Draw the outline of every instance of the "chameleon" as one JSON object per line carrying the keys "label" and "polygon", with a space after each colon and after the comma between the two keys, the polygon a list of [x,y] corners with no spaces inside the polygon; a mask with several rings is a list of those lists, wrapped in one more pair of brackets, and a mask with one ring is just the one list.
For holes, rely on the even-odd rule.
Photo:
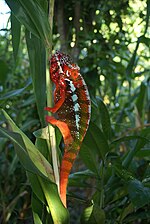
{"label": "chameleon", "polygon": [[51,81],[55,84],[54,97],[54,104],[53,108],[47,107],[44,109],[50,112],[55,114],[52,116],[46,115],[46,121],[53,125],[58,127],[62,135],[64,142],[64,154],[60,166],[60,197],[65,207],[66,207],[66,195],[68,179],[74,162],[77,155],[80,149],[83,140],[89,125],[91,112],[91,103],[89,94],[86,83],[80,73],[80,69],[77,65],[73,63],[71,59],[68,55],[58,51],[52,55],[50,62],[50,77]]}

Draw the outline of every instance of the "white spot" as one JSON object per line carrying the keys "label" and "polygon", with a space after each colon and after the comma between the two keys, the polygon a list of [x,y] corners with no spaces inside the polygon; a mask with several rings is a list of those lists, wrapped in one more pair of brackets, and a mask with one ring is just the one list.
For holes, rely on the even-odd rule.
{"label": "white spot", "polygon": [[75,114],[76,124],[77,129],[79,130],[79,128],[80,116],[77,114]]}
{"label": "white spot", "polygon": [[[76,89],[74,85],[72,80],[68,79],[64,79],[69,82],[70,88],[70,89],[73,93]],[[67,71],[67,76],[69,74]]]}
{"label": "white spot", "polygon": [[69,77],[70,77],[68,70],[66,72],[66,76]]}
{"label": "white spot", "polygon": [[76,112],[78,112],[80,110],[80,106],[77,102],[74,106],[75,113]]}
{"label": "white spot", "polygon": [[72,92],[74,92],[76,89],[72,81],[70,79],[70,87]]}
{"label": "white spot", "polygon": [[78,98],[76,94],[73,94],[72,99],[74,103]]}

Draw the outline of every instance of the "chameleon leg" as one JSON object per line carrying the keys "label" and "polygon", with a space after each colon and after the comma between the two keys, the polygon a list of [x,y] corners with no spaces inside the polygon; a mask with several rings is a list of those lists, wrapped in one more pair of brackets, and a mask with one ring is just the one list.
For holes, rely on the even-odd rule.
{"label": "chameleon leg", "polygon": [[55,107],[49,108],[51,107],[45,107],[44,109],[48,111],[53,113],[57,112],[57,110],[61,107],[65,100],[65,92],[63,89],[60,94],[60,98],[54,106]]}
{"label": "chameleon leg", "polygon": [[46,116],[46,121],[52,124],[53,125],[57,126],[60,130],[60,131],[62,134],[64,140],[65,146],[67,146],[72,143],[73,139],[71,135],[70,131],[67,124],[66,123],[56,119],[54,117],[50,116]]}

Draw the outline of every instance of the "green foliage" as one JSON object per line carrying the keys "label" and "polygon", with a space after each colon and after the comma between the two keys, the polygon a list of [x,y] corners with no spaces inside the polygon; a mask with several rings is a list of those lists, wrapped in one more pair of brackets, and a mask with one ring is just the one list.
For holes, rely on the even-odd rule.
{"label": "green foliage", "polygon": [[[150,90],[149,67],[149,47],[150,39],[148,31],[150,11],[150,1],[129,0],[113,1],[96,1],[65,1],[63,5],[60,0],[55,0],[54,27],[52,36],[48,15],[49,10],[52,17],[53,7],[48,8],[48,2],[43,0],[30,1],[16,0],[18,1],[6,0],[11,10],[11,29],[7,29],[0,37],[1,44],[0,69],[0,106],[4,109],[0,115],[1,120],[0,135],[0,169],[1,173],[0,180],[1,203],[0,210],[0,223],[20,223],[20,219],[25,219],[30,223],[42,224],[59,223],[69,224],[69,215],[71,223],[104,223],[112,224],[117,223],[122,224],[139,222],[146,224],[150,222],[149,208],[150,200],[150,170],[149,166],[150,150]],[[79,156],[85,166],[80,170],[75,167],[69,178],[68,196],[70,216],[67,209],[62,205],[55,180],[55,173],[52,155],[51,144],[49,140],[49,127],[45,127],[44,108],[46,104],[46,86],[48,81],[46,77],[48,66],[49,51],[52,47],[52,39],[54,49],[60,49],[70,54],[79,65],[89,89],[92,102],[92,112],[90,125],[82,145]],[[57,158],[61,158],[60,150],[63,146],[60,132],[56,129]],[[49,86],[48,97],[52,91]],[[81,188],[84,192],[82,196]]]}
{"label": "green foliage", "polygon": [[7,3],[10,8],[16,17],[18,21],[22,24],[32,33],[37,37],[42,39],[43,42],[49,46],[50,44],[51,46],[50,39],[51,41],[50,34],[50,27],[48,22],[47,15],[42,6],[38,0],[36,1],[28,0],[30,1],[25,2],[21,0],[18,0],[14,2],[10,0],[6,0]]}
{"label": "green foliage", "polygon": [[91,224],[89,223],[97,224],[99,223],[104,224],[105,222],[105,215],[104,211],[97,206],[93,206],[93,205],[85,209],[82,215],[81,219],[81,223],[86,224],[86,223],[89,224],[87,223]]}

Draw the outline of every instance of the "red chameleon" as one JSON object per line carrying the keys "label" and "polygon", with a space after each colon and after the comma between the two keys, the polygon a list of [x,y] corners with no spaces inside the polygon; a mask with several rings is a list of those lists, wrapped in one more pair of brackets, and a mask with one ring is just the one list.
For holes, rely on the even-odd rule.
{"label": "red chameleon", "polygon": [[87,87],[83,78],[80,73],[79,67],[75,64],[73,64],[69,56],[63,53],[57,51],[52,57],[51,60],[50,73],[50,77],[52,81],[55,85],[54,96],[54,102],[55,104],[53,108],[47,107],[45,108],[46,110],[56,114],[57,119],[52,116],[46,116],[46,121],[53,125],[57,126],[60,130],[62,134],[64,141],[65,146],[64,153],[61,164],[60,169],[60,196],[63,203],[66,208],[66,191],[68,180],[69,175],[74,161],[80,149],[83,140],[89,125],[91,110],[91,106],[89,94]]}

